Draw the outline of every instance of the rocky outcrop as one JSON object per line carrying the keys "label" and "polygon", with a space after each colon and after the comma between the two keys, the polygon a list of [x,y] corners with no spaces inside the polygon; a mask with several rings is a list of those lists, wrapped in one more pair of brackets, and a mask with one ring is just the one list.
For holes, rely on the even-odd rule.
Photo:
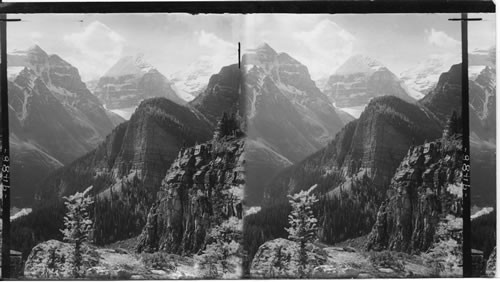
{"label": "rocky outcrop", "polygon": [[489,277],[495,277],[496,273],[496,247],[495,247],[489,257],[486,263],[486,275]]}
{"label": "rocky outcrop", "polygon": [[244,139],[237,123],[232,119],[228,119],[224,116],[212,141],[180,150],[178,156],[167,172],[157,196],[157,200],[151,208],[147,217],[147,222],[140,236],[137,248],[137,252],[154,252],[160,250],[170,253],[185,254],[198,253],[205,245],[208,231],[212,227],[233,216],[242,218],[242,198],[245,181],[244,172]]}
{"label": "rocky outcrop", "polygon": [[[24,276],[28,279],[62,279],[75,278],[73,271],[73,258],[74,246],[68,243],[64,243],[56,240],[50,240],[39,244],[33,248],[27,259],[24,269]],[[97,265],[99,260],[99,256],[95,249],[87,245],[82,245],[82,265],[81,269],[84,270]]]}
{"label": "rocky outcrop", "polygon": [[[299,243],[282,238],[278,238],[267,242],[260,246],[252,261],[250,272],[252,279],[265,278],[298,278],[299,258]],[[312,244],[307,244],[306,249],[310,270],[325,263],[327,259],[327,253],[318,247]]]}
{"label": "rocky outcrop", "polygon": [[421,146],[411,147],[391,180],[391,184],[387,192],[387,198],[381,206],[377,215],[377,220],[368,238],[367,249],[379,250],[386,249],[407,252],[419,252],[428,250],[435,241],[436,230],[439,224],[445,221],[448,215],[459,218],[462,214],[462,160],[463,156],[461,135],[454,135],[449,138],[427,143]]}
{"label": "rocky outcrop", "polygon": [[208,84],[203,92],[189,104],[195,108],[203,114],[214,126],[224,113],[234,113],[239,112],[242,117],[244,115],[245,109],[242,99],[240,85],[241,87],[241,72],[237,64],[223,67],[218,74],[213,75],[210,79]]}
{"label": "rocky outcrop", "polygon": [[461,88],[461,64],[457,64],[452,66],[448,72],[442,73],[437,84],[431,92],[418,102],[428,108],[431,112],[435,114],[440,122],[444,124],[450,114],[454,111],[460,114],[462,105],[461,102],[462,93]]}

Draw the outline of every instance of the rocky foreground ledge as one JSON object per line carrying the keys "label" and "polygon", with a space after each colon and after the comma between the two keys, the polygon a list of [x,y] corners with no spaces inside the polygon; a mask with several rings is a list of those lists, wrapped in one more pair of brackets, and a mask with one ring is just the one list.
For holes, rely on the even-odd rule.
{"label": "rocky foreground ledge", "polygon": [[[310,272],[309,278],[386,278],[409,277],[413,278],[422,277],[438,277],[439,273],[425,263],[425,259],[421,256],[391,251],[364,251],[352,246],[329,246],[319,243],[306,245],[309,260]],[[286,239],[278,238],[265,243],[260,247],[252,261],[250,272],[251,278],[297,278],[298,256],[298,243]],[[455,276],[461,277],[462,273],[457,272]]]}
{"label": "rocky foreground ledge", "polygon": [[[120,248],[99,248],[89,245],[84,245],[82,249],[83,257],[83,264],[81,273],[82,279],[101,280],[113,279],[124,280],[147,280],[154,279],[158,280],[179,279],[192,279],[197,278],[197,269],[193,259],[188,257],[184,257],[162,253],[150,254],[136,254]],[[39,244],[33,248],[26,262],[23,279],[73,279],[71,258],[74,248],[71,244],[66,243],[55,240],[50,240]]]}

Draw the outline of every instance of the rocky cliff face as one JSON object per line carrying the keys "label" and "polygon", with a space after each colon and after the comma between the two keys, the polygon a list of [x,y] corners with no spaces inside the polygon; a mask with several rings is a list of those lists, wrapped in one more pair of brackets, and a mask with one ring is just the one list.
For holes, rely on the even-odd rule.
{"label": "rocky cliff face", "polygon": [[448,72],[442,73],[435,88],[421,100],[419,102],[426,107],[436,115],[439,121],[440,121],[444,124],[446,121],[448,116],[454,111],[461,113],[461,64],[457,64],[452,66]]}
{"label": "rocky cliff face", "polygon": [[316,86],[310,77],[307,67],[285,53],[278,53],[268,45],[265,44],[244,54],[242,61],[244,77],[242,89],[245,94],[247,113],[247,132],[248,136],[247,157],[249,172],[246,193],[248,202],[260,203],[262,199],[262,189],[267,179],[272,177],[277,171],[302,159],[323,147],[344,124],[327,98]]}
{"label": "rocky cliff face", "polygon": [[121,59],[102,77],[99,80],[95,89],[95,95],[101,99],[108,109],[120,109],[133,108],[139,105],[142,100],[154,97],[164,97],[178,104],[185,104],[185,101],[176,94],[167,78],[156,69],[144,60],[143,56],[139,55],[137,56],[128,56]]}
{"label": "rocky cliff face", "polygon": [[330,76],[324,88],[324,93],[334,102],[337,107],[344,108],[350,108],[368,105],[369,100],[375,97],[387,95],[395,96],[409,102],[415,102],[415,99],[410,96],[402,81],[388,69],[379,62],[371,58],[361,55],[356,55],[351,57],[342,65],[338,69],[334,74]]}
{"label": "rocky cliff face", "polygon": [[63,165],[67,164],[95,148],[114,127],[123,120],[118,119],[104,109],[100,102],[87,88],[80,77],[77,69],[56,55],[49,55],[39,47],[36,46],[26,51],[18,52],[14,55],[9,55],[10,78],[8,83],[9,93],[10,130],[13,162],[12,167],[12,183],[17,187],[12,193],[14,204],[24,205],[31,204],[34,188],[48,173]]}
{"label": "rocky cliff face", "polygon": [[486,66],[471,82],[470,80],[469,88],[471,117],[471,131],[475,133],[480,138],[490,142],[496,139],[496,93],[496,68]]}
{"label": "rocky cliff face", "polygon": [[489,277],[495,277],[496,273],[496,246],[493,251],[487,261],[486,266],[486,275]]}
{"label": "rocky cliff face", "polygon": [[222,117],[223,113],[234,113],[238,112],[242,117],[245,112],[244,101],[242,101],[241,90],[241,72],[237,64],[223,67],[218,74],[213,75],[210,79],[208,84],[203,92],[189,104],[201,112],[214,126],[220,117]]}
{"label": "rocky cliff face", "polygon": [[157,200],[149,211],[146,224],[140,236],[137,248],[139,252],[152,252],[160,250],[171,253],[184,254],[192,254],[201,250],[205,245],[208,231],[213,227],[232,216],[242,219],[242,198],[245,181],[244,172],[244,140],[238,126],[233,126],[228,130],[218,131],[212,141],[180,150],[177,158],[167,172],[157,196]]}
{"label": "rocky cliff face", "polygon": [[321,187],[317,190],[331,190],[346,179],[354,175],[363,174],[369,177],[375,185],[381,185],[389,182],[399,164],[411,145],[422,143],[427,139],[435,139],[441,135],[441,127],[426,110],[395,97],[388,96],[372,99],[359,119],[348,124],[339,132],[328,146],[281,173],[276,178],[266,189],[266,199],[281,199],[288,194],[293,193],[326,179],[338,179],[326,187]]}
{"label": "rocky cliff face", "polygon": [[[381,206],[377,215],[377,220],[368,238],[367,248],[376,250],[387,249],[408,252],[419,252],[428,250],[438,239],[436,237],[439,224],[449,221],[449,216],[460,219],[462,215],[462,162],[463,156],[461,135],[453,135],[452,137],[427,143],[421,146],[411,147],[391,180],[391,184],[387,192],[387,198]],[[461,224],[455,228],[449,228],[447,232],[460,231]]]}

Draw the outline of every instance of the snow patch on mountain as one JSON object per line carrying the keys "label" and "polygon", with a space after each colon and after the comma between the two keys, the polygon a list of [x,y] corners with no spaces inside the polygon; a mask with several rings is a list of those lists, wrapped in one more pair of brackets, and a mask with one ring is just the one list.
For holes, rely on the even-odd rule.
{"label": "snow patch on mountain", "polygon": [[206,57],[202,57],[181,70],[175,72],[168,76],[169,80],[174,84],[177,94],[185,100],[190,101],[200,94],[207,86],[212,75],[218,73],[221,68],[214,63],[212,58]]}
{"label": "snow patch on mountain", "polygon": [[472,215],[471,216],[471,220],[473,220],[485,215],[489,214],[494,211],[494,208],[492,207],[485,207],[480,210],[476,212]]}
{"label": "snow patch on mountain", "polygon": [[469,79],[471,80],[475,80],[479,75],[486,67],[485,65],[471,65],[473,66],[469,66],[468,70],[469,74]]}
{"label": "snow patch on mountain", "polygon": [[124,119],[127,120],[129,120],[131,116],[135,111],[137,107],[137,106],[133,107],[120,109],[110,109],[109,111],[118,115]]}
{"label": "snow patch on mountain", "polygon": [[14,80],[20,73],[24,68],[24,66],[8,66],[7,70],[8,80]]}
{"label": "snow patch on mountain", "polygon": [[367,105],[362,105],[364,106],[347,107],[341,108],[337,108],[343,111],[356,118],[359,118],[361,114],[364,110],[366,106]]}
{"label": "snow patch on mountain", "polygon": [[453,65],[462,60],[457,56],[441,56],[431,55],[430,57],[420,62],[415,66],[403,71],[400,75],[401,80],[412,90],[425,95],[433,88],[438,81],[441,74],[447,71]]}
{"label": "snow patch on mountain", "polygon": [[24,208],[22,209],[16,213],[14,215],[10,216],[10,221],[13,221],[29,214],[32,212],[32,208]]}

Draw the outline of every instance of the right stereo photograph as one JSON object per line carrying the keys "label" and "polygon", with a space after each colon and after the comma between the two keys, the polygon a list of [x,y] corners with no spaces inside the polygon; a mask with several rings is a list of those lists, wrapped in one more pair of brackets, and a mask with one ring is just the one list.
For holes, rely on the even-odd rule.
{"label": "right stereo photograph", "polygon": [[[246,21],[248,34],[242,58],[243,88],[247,105],[246,182],[245,197],[247,213],[244,219],[244,274],[252,278],[313,278],[452,277],[494,275],[496,238],[495,144],[496,108],[495,16],[486,14],[467,15],[475,20],[468,23],[469,118],[463,118],[462,14],[271,15],[250,15]],[[471,230],[468,242],[464,231],[465,201],[469,201]],[[463,177],[471,179],[470,199],[463,199]],[[463,261],[467,249],[471,254],[471,261]],[[470,139],[464,139],[464,129],[470,131]],[[463,146],[470,144],[471,157]]]}

